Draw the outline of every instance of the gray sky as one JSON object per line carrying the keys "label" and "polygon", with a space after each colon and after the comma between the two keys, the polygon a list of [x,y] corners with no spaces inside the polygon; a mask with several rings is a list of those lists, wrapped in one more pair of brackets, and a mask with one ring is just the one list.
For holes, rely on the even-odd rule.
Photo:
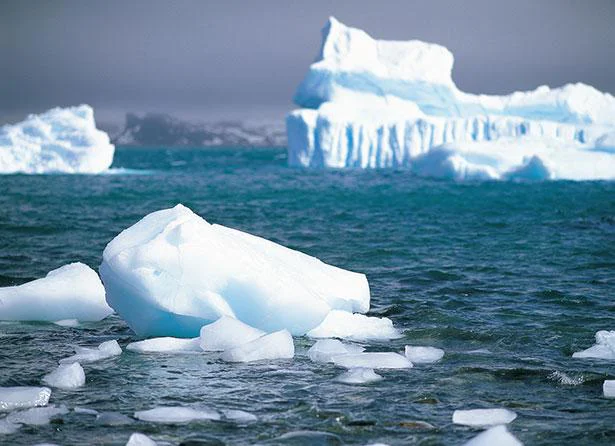
{"label": "gray sky", "polygon": [[88,103],[94,106],[100,120],[122,119],[126,111],[158,111],[205,120],[228,117],[275,117],[292,108],[291,96],[318,51],[322,26],[330,14],[351,26],[362,28],[377,38],[405,40],[414,38],[446,45],[455,55],[454,78],[459,87],[469,92],[504,93],[545,84],[557,86],[578,80],[615,94],[615,0],[574,1],[570,0],[358,1],[267,1],[58,1],[0,0],[0,123],[55,106]]}

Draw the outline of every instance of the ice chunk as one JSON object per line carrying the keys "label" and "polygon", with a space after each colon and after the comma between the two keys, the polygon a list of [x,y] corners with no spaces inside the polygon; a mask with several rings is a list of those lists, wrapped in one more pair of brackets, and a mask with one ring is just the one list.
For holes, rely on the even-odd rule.
{"label": "ice chunk", "polygon": [[265,332],[250,326],[234,318],[223,316],[215,322],[202,327],[200,331],[200,347],[206,351],[223,351],[254,340],[266,334]]}
{"label": "ice chunk", "polygon": [[345,344],[338,340],[334,339],[320,339],[307,352],[308,356],[312,361],[325,363],[329,362],[333,362],[333,357],[353,353],[360,353],[364,351],[363,347],[357,345]]}
{"label": "ice chunk", "polygon": [[359,353],[336,356],[333,357],[333,361],[336,365],[350,369],[357,368],[388,369],[400,369],[413,367],[413,363],[405,357],[397,353],[389,352],[369,352],[367,353]]}
{"label": "ice chunk", "polygon": [[259,419],[253,414],[245,411],[239,410],[235,410],[228,409],[224,410],[221,410],[226,419],[240,423],[245,423],[257,421]]}
{"label": "ice chunk", "polygon": [[603,393],[606,398],[615,398],[615,380],[605,380],[603,384]]}
{"label": "ice chunk", "polygon": [[161,352],[163,353],[200,352],[202,351],[199,344],[199,338],[186,338],[159,337],[136,342],[129,343],[126,347],[127,350],[143,353]]}
{"label": "ice chunk", "polygon": [[444,355],[444,351],[440,349],[432,347],[415,346],[411,346],[407,345],[405,348],[405,355],[412,363],[416,364],[420,364],[431,363],[439,361]]}
{"label": "ice chunk", "polygon": [[155,446],[158,444],[147,436],[143,434],[139,433],[133,433],[126,444],[126,446]]}
{"label": "ice chunk", "polygon": [[367,368],[357,367],[359,368],[352,368],[346,372],[337,377],[335,380],[342,383],[349,384],[365,384],[381,380],[383,379],[382,376],[375,373],[373,369]]}
{"label": "ice chunk", "polygon": [[285,359],[289,359],[294,357],[294,345],[292,335],[286,330],[282,330],[261,337],[242,345],[227,350],[222,353],[221,358],[226,361],[233,362],[248,362],[262,360]]}
{"label": "ice chunk", "polygon": [[464,446],[523,446],[523,444],[512,435],[505,426],[501,425],[491,428],[481,433],[464,444]]}
{"label": "ice chunk", "polygon": [[330,338],[334,337],[357,340],[384,340],[393,339],[401,337],[401,333],[393,327],[392,321],[387,318],[370,317],[360,314],[343,311],[334,310],[329,313],[321,324],[307,333],[308,337],[319,338]]}
{"label": "ice chunk", "polygon": [[53,323],[59,326],[66,327],[78,327],[80,324],[78,320],[76,319],[66,319],[62,320],[54,321]]}
{"label": "ice chunk", "polygon": [[66,364],[75,362],[88,363],[97,361],[120,355],[123,351],[115,339],[101,343],[97,348],[75,347],[76,354],[70,357],[59,360],[60,364]]}
{"label": "ice chunk", "polygon": [[33,407],[26,410],[11,412],[5,419],[9,422],[17,424],[36,425],[43,425],[48,424],[52,419],[56,418],[60,415],[67,414],[69,410],[64,406],[49,406],[45,407]]}
{"label": "ice chunk", "polygon": [[493,409],[484,409],[462,410],[455,410],[453,414],[453,423],[456,424],[474,427],[486,427],[509,423],[516,419],[517,415],[515,412],[502,408],[497,408]]}
{"label": "ice chunk", "polygon": [[615,359],[615,331],[610,331],[602,330],[597,332],[595,336],[596,344],[588,349],[578,352],[573,353],[572,358],[590,358],[611,360]]}
{"label": "ice chunk", "polygon": [[51,389],[44,387],[27,387],[0,387],[0,411],[10,411],[10,410],[27,408],[39,406],[47,406],[51,393]]}
{"label": "ice chunk", "polygon": [[97,273],[83,263],[72,263],[49,272],[45,278],[39,279],[17,286],[0,288],[0,320],[45,321],[56,321],[66,319],[76,319],[82,321],[99,321],[114,312],[107,304],[105,300],[105,291]]}
{"label": "ice chunk", "polygon": [[332,309],[364,312],[369,309],[369,287],[365,276],[328,265],[315,258],[253,235],[207,222],[182,205],[173,208],[154,212],[120,234],[108,244],[104,252],[100,272],[106,291],[107,301],[139,336],[163,336],[196,337],[203,325],[211,324],[223,316],[234,317],[249,325],[268,332],[284,329],[301,336],[318,325]]}
{"label": "ice chunk", "polygon": [[74,362],[67,364],[62,364],[54,371],[48,374],[43,377],[43,382],[49,386],[64,389],[72,389],[80,387],[85,384],[85,373],[79,362]]}
{"label": "ice chunk", "polygon": [[36,174],[52,172],[71,173],[99,173],[109,168],[112,163],[115,149],[106,133],[97,129],[92,108],[86,104],[75,107],[63,108],[55,108],[39,115],[31,114],[23,121],[15,124],[0,126],[0,173],[20,173]]}
{"label": "ice chunk", "polygon": [[220,420],[220,414],[214,410],[208,409],[195,409],[186,407],[172,406],[166,407],[158,407],[153,409],[135,412],[134,417],[143,421],[159,423],[166,423],[170,424],[177,423],[185,423],[193,421],[206,420]]}

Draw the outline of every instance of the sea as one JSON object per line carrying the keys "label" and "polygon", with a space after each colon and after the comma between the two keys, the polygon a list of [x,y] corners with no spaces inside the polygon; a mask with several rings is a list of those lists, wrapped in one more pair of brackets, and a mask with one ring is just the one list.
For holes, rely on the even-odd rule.
{"label": "sea", "polygon": [[[405,345],[434,346],[446,351],[442,361],[405,370],[379,370],[384,379],[367,385],[346,385],[334,380],[344,371],[336,366],[311,362],[305,353],[314,341],[304,337],[295,338],[295,359],[241,364],[224,363],[216,354],[142,354],[126,351],[121,356],[85,365],[86,386],[72,391],[53,390],[50,403],[70,410],[47,425],[22,427],[16,434],[0,434],[0,444],[124,445],[132,432],[142,432],[161,444],[202,445],[304,445],[373,444],[462,445],[481,430],[452,424],[454,410],[505,407],[518,414],[508,428],[525,445],[615,445],[615,400],[603,397],[602,381],[615,378],[615,361],[572,358],[572,353],[593,346],[596,331],[615,329],[615,182],[454,182],[416,177],[404,170],[307,170],[288,167],[284,148],[136,149],[118,147],[112,171],[99,175],[0,175],[0,286],[16,285],[37,278],[66,263],[81,261],[97,269],[108,241],[150,212],[182,203],[209,221],[246,231],[309,254],[337,266],[367,274],[372,295],[370,315],[389,318],[405,334],[398,340],[365,343],[366,350],[403,352]],[[0,386],[34,386],[77,346],[93,346],[116,338],[122,347],[139,339],[116,314],[100,322],[65,328],[49,323],[0,323]],[[143,422],[132,418],[135,411],[174,405],[250,411],[259,419],[254,422],[206,421],[175,425]],[[112,414],[104,417],[74,412],[75,406]]]}

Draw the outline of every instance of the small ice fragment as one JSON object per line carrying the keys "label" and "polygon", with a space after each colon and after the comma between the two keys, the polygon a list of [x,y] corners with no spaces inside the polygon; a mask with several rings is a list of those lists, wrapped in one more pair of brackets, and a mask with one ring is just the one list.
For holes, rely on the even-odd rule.
{"label": "small ice fragment", "polygon": [[21,426],[20,424],[16,424],[6,420],[7,419],[0,419],[0,434],[11,434],[17,432]]}
{"label": "small ice fragment", "polygon": [[44,387],[25,387],[0,387],[0,411],[8,411],[16,409],[20,409],[47,405],[51,394],[51,389]]}
{"label": "small ice fragment", "polygon": [[350,369],[355,368],[390,369],[400,369],[413,367],[413,363],[404,356],[397,353],[389,352],[369,352],[367,353],[361,353],[342,355],[333,357],[333,361],[336,365]]}
{"label": "small ice fragment", "polygon": [[603,384],[603,391],[604,397],[609,398],[615,398],[615,380],[605,380]]}
{"label": "small ice fragment", "polygon": [[60,364],[65,364],[74,362],[87,363],[94,362],[122,354],[122,350],[116,340],[112,340],[101,343],[97,348],[75,347],[76,354],[70,357],[59,360]]}
{"label": "small ice fragment", "polygon": [[64,320],[60,320],[53,322],[56,325],[64,327],[78,327],[80,324],[78,320],[76,319],[62,319]]}
{"label": "small ice fragment", "polygon": [[97,423],[106,426],[118,426],[132,424],[134,421],[129,417],[123,414],[116,412],[102,412],[97,415],[96,420]]}
{"label": "small ice fragment", "polygon": [[163,406],[147,410],[135,412],[134,417],[143,421],[159,423],[166,423],[170,424],[177,423],[183,423],[201,420],[220,420],[220,414],[214,410],[208,409],[197,409],[175,406]]}
{"label": "small ice fragment", "polygon": [[364,351],[364,348],[360,346],[351,344],[345,344],[336,339],[323,339],[317,341],[307,352],[308,356],[312,361],[325,363],[329,362],[333,362],[333,357],[335,356],[353,353],[360,353]]}
{"label": "small ice fragment", "polygon": [[52,418],[56,418],[57,416],[67,414],[69,410],[64,406],[48,406],[46,407],[33,407],[23,411],[15,411],[10,413],[5,419],[6,421],[17,424],[36,425],[42,425],[49,424]]}
{"label": "small ice fragment", "polygon": [[126,347],[127,350],[143,353],[171,353],[175,352],[179,353],[186,352],[200,352],[202,351],[199,345],[199,338],[191,338],[187,339],[183,338],[165,337],[160,337],[129,343]]}
{"label": "small ice fragment", "polygon": [[314,338],[341,338],[361,341],[366,340],[387,340],[401,337],[401,333],[393,327],[392,321],[387,318],[368,317],[362,314],[338,310],[334,310],[329,312],[321,324],[307,333],[308,336]]}
{"label": "small ice fragment", "polygon": [[335,381],[347,384],[365,384],[378,381],[383,379],[382,376],[375,373],[373,369],[367,368],[357,367],[359,368],[353,368],[342,374],[335,379]]}
{"label": "small ice fragment", "polygon": [[572,358],[590,358],[611,360],[615,359],[615,331],[610,331],[602,330],[597,332],[595,336],[596,344],[585,350],[573,353]]}
{"label": "small ice fragment", "polygon": [[440,349],[432,347],[414,346],[405,346],[405,355],[409,360],[415,364],[422,364],[433,363],[439,361],[444,355],[444,351]]}
{"label": "small ice fragment", "polygon": [[245,411],[239,410],[226,409],[221,411],[226,419],[237,422],[241,423],[245,423],[257,421],[259,419],[253,414]]}
{"label": "small ice fragment", "polygon": [[221,356],[223,360],[231,362],[248,362],[262,360],[285,359],[289,359],[294,357],[294,344],[291,334],[286,330],[282,330],[261,337],[240,346],[225,351]]}
{"label": "small ice fragment", "polygon": [[75,363],[60,364],[56,370],[48,374],[43,377],[43,382],[49,386],[67,390],[77,388],[83,386],[85,383],[85,373],[79,362],[74,362]]}
{"label": "small ice fragment", "polygon": [[265,332],[250,326],[232,317],[224,316],[213,323],[203,326],[200,331],[200,345],[203,351],[223,351],[252,341],[265,335]]}
{"label": "small ice fragment", "polygon": [[492,427],[476,436],[464,444],[464,446],[523,446],[523,444],[512,435],[504,425],[500,425],[498,426]]}
{"label": "small ice fragment", "polygon": [[126,444],[126,446],[157,446],[157,443],[147,436],[143,434],[139,433],[133,433]]}
{"label": "small ice fragment", "polygon": [[455,410],[452,417],[453,423],[473,427],[487,427],[510,423],[517,417],[516,413],[507,409],[501,408],[496,408],[494,409]]}
{"label": "small ice fragment", "polygon": [[87,408],[79,407],[75,407],[73,410],[74,412],[78,414],[93,415],[95,416],[99,414],[100,413],[96,410]]}

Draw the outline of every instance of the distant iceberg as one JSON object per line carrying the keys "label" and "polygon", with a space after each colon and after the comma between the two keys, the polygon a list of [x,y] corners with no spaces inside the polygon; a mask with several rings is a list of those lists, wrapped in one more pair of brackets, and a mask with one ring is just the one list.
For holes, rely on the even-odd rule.
{"label": "distant iceberg", "polygon": [[107,170],[112,164],[115,148],[106,132],[96,129],[93,110],[88,104],[74,107],[52,109],[40,115],[31,114],[23,121],[16,124],[9,124],[0,127],[0,174],[23,173],[31,174],[52,173],[81,173],[94,174]]}
{"label": "distant iceberg", "polygon": [[452,80],[453,54],[444,47],[415,40],[403,42],[376,40],[363,31],[346,26],[331,17],[322,32],[323,40],[319,55],[295,93],[294,102],[302,108],[289,113],[287,124],[289,165],[305,167],[406,168],[420,175],[462,180],[467,179],[615,179],[615,97],[580,83],[553,89],[543,86],[529,92],[517,92],[506,96],[476,95],[461,92]]}

